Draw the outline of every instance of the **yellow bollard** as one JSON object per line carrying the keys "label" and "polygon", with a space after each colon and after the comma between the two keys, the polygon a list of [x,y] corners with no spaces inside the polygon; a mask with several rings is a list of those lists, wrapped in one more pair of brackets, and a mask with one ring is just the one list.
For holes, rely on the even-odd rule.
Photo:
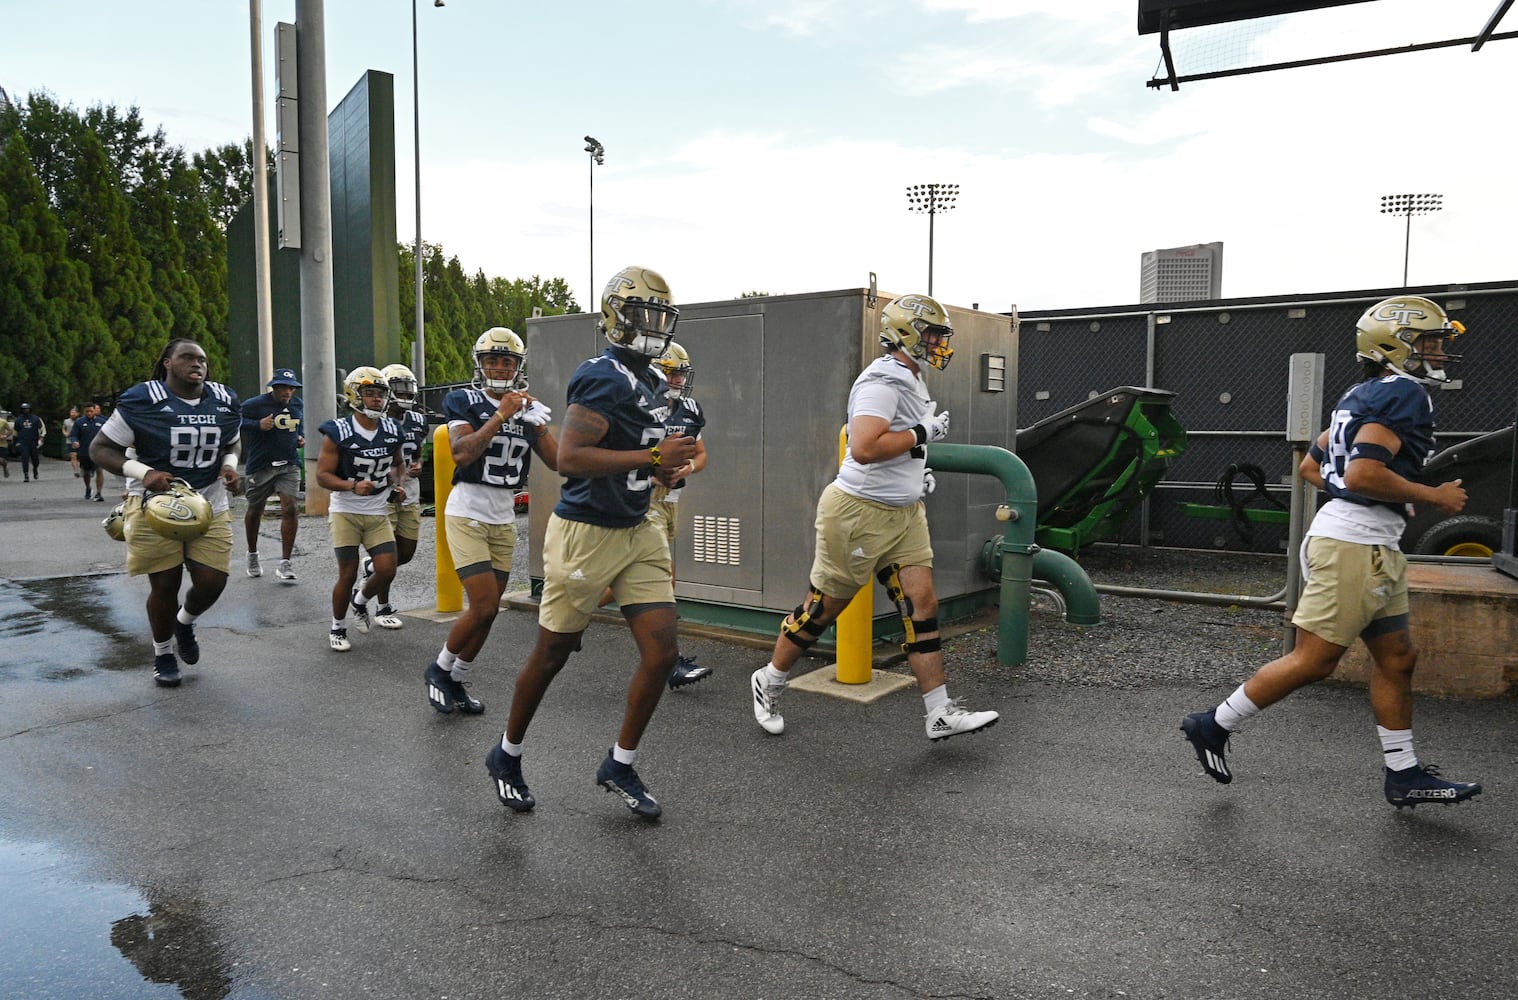
{"label": "yellow bollard", "polygon": [[436,588],[436,610],[440,613],[453,613],[463,611],[463,589],[455,568],[447,541],[446,524],[444,514],[455,468],[451,450],[451,441],[448,425],[442,424],[433,432],[432,461],[434,485],[435,560]]}
{"label": "yellow bollard", "polygon": [[[869,684],[872,678],[873,618],[873,583],[868,583],[860,590],[835,622],[837,642],[836,681],[845,684]],[[841,466],[847,451],[847,426],[839,434],[839,461]]]}

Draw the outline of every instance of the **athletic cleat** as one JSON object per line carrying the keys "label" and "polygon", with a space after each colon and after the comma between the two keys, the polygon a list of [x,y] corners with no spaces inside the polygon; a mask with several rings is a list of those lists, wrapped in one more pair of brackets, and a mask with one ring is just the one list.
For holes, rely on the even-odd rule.
{"label": "athletic cleat", "polygon": [[992,711],[972,712],[955,700],[951,700],[944,706],[925,715],[925,731],[930,741],[937,742],[954,736],[979,732],[994,726],[999,720],[999,713]]}
{"label": "athletic cleat", "polygon": [[1186,738],[1192,745],[1199,761],[1208,775],[1218,782],[1226,784],[1231,782],[1232,776],[1226,763],[1225,752],[1230,733],[1215,722],[1215,709],[1205,712],[1193,713],[1183,719],[1180,727]]}
{"label": "athletic cleat", "polygon": [[262,576],[262,571],[258,554],[250,552],[247,557],[247,562],[246,573],[251,578],[257,578]]}
{"label": "athletic cleat", "polygon": [[712,674],[713,668],[696,664],[694,657],[677,656],[668,678],[668,687],[673,690],[699,682]]}
{"label": "athletic cleat", "polygon": [[647,790],[631,765],[619,763],[614,758],[611,750],[598,769],[595,781],[609,792],[616,793],[635,814],[650,819],[657,819],[662,813],[662,808]]}
{"label": "athletic cleat", "polygon": [[154,683],[162,687],[178,687],[181,682],[180,670],[176,659],[173,653],[165,653],[154,656]]}
{"label": "athletic cleat", "polygon": [[93,497],[93,502],[104,502],[103,496],[98,492],[96,492]]}
{"label": "athletic cleat", "polygon": [[751,675],[752,708],[755,719],[767,732],[778,735],[784,732],[785,724],[784,718],[778,713],[778,704],[780,696],[786,688],[786,683],[774,684],[767,683],[764,677],[765,668],[760,668]]}
{"label": "athletic cleat", "polygon": [[363,562],[361,568],[362,578],[366,583],[373,573],[373,561],[371,557],[366,557]]}
{"label": "athletic cleat", "polygon": [[429,702],[436,711],[443,714],[450,714],[455,707],[465,714],[482,714],[485,710],[485,706],[468,692],[466,684],[453,678],[449,672],[443,670],[435,660],[427,668],[424,674]]}
{"label": "athletic cleat", "polygon": [[498,798],[505,807],[519,813],[531,811],[535,805],[535,800],[528,788],[523,777],[520,758],[507,753],[498,740],[486,757],[487,771],[494,780]]}
{"label": "athletic cleat", "polygon": [[197,663],[200,657],[200,651],[195,632],[194,624],[179,623],[176,618],[175,627],[176,644],[180,658],[188,665],[193,665]]}
{"label": "athletic cleat", "polygon": [[350,600],[353,613],[355,626],[361,634],[368,634],[371,629],[371,620],[366,604],[360,604],[357,600],[361,592],[355,589]]}
{"label": "athletic cleat", "polygon": [[292,583],[297,581],[297,577],[293,569],[293,566],[290,559],[284,559],[279,562],[275,572],[276,577],[283,582]]}
{"label": "athletic cleat", "polygon": [[348,637],[346,628],[339,628],[330,630],[329,637],[330,650],[344,652],[352,650],[352,644]]}
{"label": "athletic cleat", "polygon": [[1385,769],[1384,795],[1387,801],[1399,810],[1405,805],[1412,808],[1421,803],[1446,804],[1453,805],[1479,795],[1483,789],[1479,783],[1453,782],[1440,777],[1437,765],[1417,765],[1401,770]]}
{"label": "athletic cleat", "polygon": [[396,630],[403,628],[403,623],[392,607],[387,606],[378,608],[374,616],[374,622],[383,629]]}

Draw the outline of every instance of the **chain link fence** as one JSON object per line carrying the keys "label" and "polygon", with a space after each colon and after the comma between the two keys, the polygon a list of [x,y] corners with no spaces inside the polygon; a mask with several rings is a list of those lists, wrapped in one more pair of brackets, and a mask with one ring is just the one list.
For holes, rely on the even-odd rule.
{"label": "chain link fence", "polygon": [[[1227,505],[1220,486],[1231,482],[1232,503],[1258,509],[1287,505],[1295,458],[1285,435],[1290,355],[1317,352],[1325,355],[1322,416],[1359,375],[1354,349],[1355,322],[1369,305],[1398,292],[1394,290],[1196,303],[1164,303],[1104,311],[1072,309],[1021,314],[1018,377],[1018,426],[1023,428],[1120,385],[1176,392],[1173,412],[1188,434],[1187,448],[1143,508],[1131,515],[1116,539],[1129,543],[1264,552],[1284,551],[1287,525],[1189,516],[1185,504]],[[1510,332],[1518,328],[1518,283],[1495,283],[1408,290],[1436,300],[1469,330],[1452,348],[1464,359],[1449,368],[1453,384],[1432,390],[1440,449],[1514,424],[1518,369],[1504,352]],[[1494,510],[1499,521],[1508,497],[1472,497],[1472,505]],[[1263,472],[1263,491],[1255,488],[1246,465]]]}

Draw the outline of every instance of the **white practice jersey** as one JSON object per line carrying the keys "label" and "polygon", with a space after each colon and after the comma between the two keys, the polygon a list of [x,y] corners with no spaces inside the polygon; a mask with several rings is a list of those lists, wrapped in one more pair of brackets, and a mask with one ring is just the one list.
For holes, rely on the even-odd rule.
{"label": "white practice jersey", "polygon": [[[927,422],[933,417],[933,405],[922,377],[892,356],[886,355],[878,359],[863,371],[853,384],[848,401],[848,422],[861,415],[876,416],[889,421],[889,431],[902,431]],[[923,497],[927,447],[919,446],[895,458],[866,465],[854,461],[851,451],[847,454],[835,481],[838,487],[851,495],[895,507],[907,507]]]}

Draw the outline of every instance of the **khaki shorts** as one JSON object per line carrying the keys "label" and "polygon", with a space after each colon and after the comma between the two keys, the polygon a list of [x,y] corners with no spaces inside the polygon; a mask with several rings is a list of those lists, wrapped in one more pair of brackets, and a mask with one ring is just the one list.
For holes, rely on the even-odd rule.
{"label": "khaki shorts", "polygon": [[405,538],[415,541],[420,539],[420,533],[421,513],[419,504],[393,504],[387,515],[392,527],[394,535],[398,538]]}
{"label": "khaki shorts", "polygon": [[568,634],[584,631],[608,586],[619,605],[674,604],[669,549],[660,529],[647,519],[630,528],[611,528],[565,520],[551,513],[544,540],[544,585],[540,603],[539,626],[552,632]]}
{"label": "khaki shorts", "polygon": [[142,515],[142,497],[132,496],[125,501],[125,531],[127,546],[127,568],[129,575],[136,576],[167,571],[188,561],[193,561],[224,574],[229,572],[232,543],[231,510],[214,515],[208,533],[188,542],[182,542],[164,537],[156,532]]}
{"label": "khaki shorts", "polygon": [[298,466],[293,463],[282,466],[270,466],[260,470],[247,478],[247,499],[250,506],[255,506],[265,503],[272,495],[277,495],[294,497],[299,491],[300,475]]}
{"label": "khaki shorts", "polygon": [[1409,609],[1405,556],[1395,549],[1384,546],[1354,543],[1312,535],[1303,546],[1304,587],[1291,623],[1328,642],[1343,647],[1352,646],[1365,630],[1381,619],[1408,615]]}
{"label": "khaki shorts", "polygon": [[647,520],[657,525],[664,536],[672,551],[677,532],[678,510],[678,503],[665,500],[655,499],[650,502]]}
{"label": "khaki shorts", "polygon": [[924,506],[921,500],[908,507],[897,508],[856,497],[830,484],[819,499],[816,520],[816,550],[808,581],[826,596],[843,599],[852,598],[861,588],[873,582],[876,571],[891,563],[932,568],[933,555]]}
{"label": "khaki shorts", "polygon": [[487,563],[496,571],[503,574],[510,574],[517,540],[516,523],[490,524],[466,517],[445,515],[445,523],[447,542],[456,570]]}
{"label": "khaki shorts", "polygon": [[331,543],[334,550],[360,546],[372,554],[379,545],[394,542],[394,532],[387,514],[363,514],[330,512],[329,517]]}

